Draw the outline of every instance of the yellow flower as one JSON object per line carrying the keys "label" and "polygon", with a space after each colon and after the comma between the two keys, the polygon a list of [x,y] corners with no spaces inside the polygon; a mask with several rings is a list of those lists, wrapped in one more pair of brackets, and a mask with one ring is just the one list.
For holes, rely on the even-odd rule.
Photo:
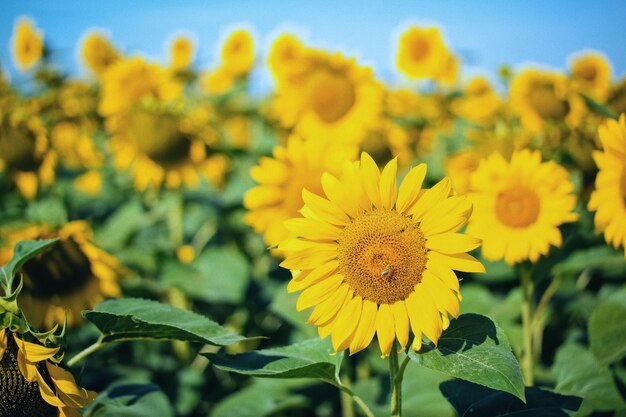
{"label": "yellow flower", "polygon": [[575,90],[585,93],[598,100],[603,102],[608,96],[611,80],[611,68],[610,64],[605,56],[597,52],[580,53],[571,60],[571,81]]}
{"label": "yellow flower", "polygon": [[117,259],[91,244],[91,230],[84,221],[73,221],[56,230],[44,225],[40,226],[31,226],[16,230],[3,230],[2,234],[5,238],[4,247],[0,248],[0,264],[8,263],[13,254],[13,248],[16,243],[23,240],[58,238],[59,242],[51,249],[28,261],[22,268],[24,287],[20,295],[19,303],[30,323],[36,326],[46,325],[50,327],[57,323],[63,323],[67,316],[68,326],[83,323],[81,312],[86,309],[90,309],[107,297],[119,297],[120,291],[117,281],[122,269]]}
{"label": "yellow flower", "polygon": [[10,415],[46,416],[57,415],[61,417],[80,417],[79,409],[87,405],[95,399],[96,393],[79,387],[71,373],[52,362],[59,351],[59,347],[51,348],[27,341],[4,327],[0,331],[0,391],[4,393],[0,400],[0,408]]}
{"label": "yellow flower", "polygon": [[438,72],[435,77],[436,80],[444,84],[449,85],[455,84],[458,78],[460,64],[459,59],[452,53],[448,51],[445,56],[440,67]]}
{"label": "yellow flower", "polygon": [[81,175],[74,180],[74,187],[78,190],[82,192],[91,196],[95,196],[99,194],[102,188],[102,177],[99,171],[91,170]]}
{"label": "yellow flower", "polygon": [[254,40],[250,32],[244,29],[239,29],[231,32],[222,47],[221,53],[222,65],[225,71],[234,77],[240,77],[249,73],[253,66],[255,58],[254,44]]}
{"label": "yellow flower", "polygon": [[90,32],[84,39],[81,49],[81,58],[85,66],[99,78],[101,79],[109,68],[121,59],[121,55],[112,43],[103,34],[96,32]]}
{"label": "yellow flower", "polygon": [[474,204],[474,211],[466,232],[483,240],[482,254],[487,260],[498,260],[504,258],[506,263],[513,264],[526,260],[536,262],[540,256],[548,253],[551,245],[561,247],[562,237],[558,227],[563,223],[576,221],[578,217],[572,211],[576,204],[576,196],[572,193],[573,185],[566,170],[552,161],[542,163],[539,151],[522,150],[514,153],[509,163],[497,152],[482,161],[470,180],[470,195]]}
{"label": "yellow flower", "polygon": [[346,163],[340,180],[326,172],[321,180],[326,198],[303,190],[304,206],[301,211],[304,217],[288,220],[285,225],[298,237],[280,243],[278,248],[287,254],[281,266],[292,270],[293,277],[288,287],[289,292],[302,291],[297,302],[298,311],[315,306],[307,322],[317,325],[321,338],[331,335],[333,347],[338,352],[348,348],[352,354],[367,348],[376,333],[383,357],[389,355],[396,339],[403,348],[408,344],[410,329],[414,336],[412,347],[416,351],[421,348],[423,335],[436,345],[443,330],[448,327],[450,317],[458,317],[460,293],[458,280],[453,270],[468,272],[485,272],[482,264],[466,253],[480,245],[480,240],[457,232],[466,224],[472,210],[469,198],[450,196],[450,182],[447,178],[428,190],[422,191],[421,186],[426,173],[426,165],[422,164],[410,170],[398,188],[396,182],[397,163],[395,159],[388,163],[381,173],[371,157],[364,152],[359,163]]}
{"label": "yellow flower", "polygon": [[619,114],[626,112],[626,77],[612,87],[609,96],[607,103]]}
{"label": "yellow flower", "polygon": [[33,67],[42,58],[44,50],[43,37],[42,32],[38,29],[30,18],[22,17],[17,20],[14,28],[12,40],[12,46],[13,60],[16,67],[21,71],[26,71]]}
{"label": "yellow flower", "polygon": [[222,67],[206,73],[200,78],[200,86],[202,90],[208,93],[217,95],[227,93],[234,85],[235,80],[231,73],[226,70]]}
{"label": "yellow flower", "polygon": [[400,37],[396,58],[396,64],[401,73],[412,79],[423,78],[436,78],[442,67],[448,57],[448,53],[441,36],[440,30],[436,27],[422,28],[414,26],[410,26],[407,30],[402,33]]}
{"label": "yellow flower", "polygon": [[292,82],[306,71],[308,66],[308,61],[306,57],[307,49],[297,37],[291,34],[282,34],[273,41],[269,54],[268,63],[271,72],[277,82]]}
{"label": "yellow flower", "polygon": [[606,242],[617,248],[622,246],[626,255],[626,114],[621,114],[619,121],[608,120],[598,128],[598,132],[603,150],[594,152],[593,156],[599,170],[595,182],[595,189],[592,194],[589,204],[589,209],[596,212],[595,217],[595,226],[597,231],[603,231]]}
{"label": "yellow flower", "polygon": [[323,137],[331,140],[356,143],[362,140],[367,132],[378,123],[382,107],[383,89],[380,83],[375,80],[371,68],[361,67],[352,59],[348,59],[339,54],[330,55],[320,51],[308,51],[308,70],[294,82],[280,83],[274,103],[274,109],[284,127],[293,127],[296,132],[305,137]]}
{"label": "yellow flower", "polygon": [[249,148],[251,139],[250,124],[249,118],[242,116],[234,116],[223,121],[223,126],[226,142],[229,146],[238,149],[245,149]]}
{"label": "yellow flower", "polygon": [[304,140],[295,136],[288,138],[287,147],[278,146],[273,149],[273,157],[262,157],[258,165],[252,168],[250,173],[252,177],[259,185],[248,191],[244,198],[244,207],[249,210],[246,214],[245,221],[258,232],[264,234],[265,241],[270,247],[275,245],[290,235],[283,225],[285,220],[297,216],[303,203],[301,190],[305,188],[314,193],[322,195],[322,185],[320,179],[323,172],[328,171],[338,174],[344,160],[352,160],[358,156],[356,147],[343,145],[330,141],[322,141]]}
{"label": "yellow flower", "polygon": [[180,262],[184,264],[188,264],[192,262],[196,256],[195,251],[193,247],[189,245],[183,245],[178,248],[176,253],[178,258]]}
{"label": "yellow flower", "polygon": [[175,70],[183,70],[190,66],[194,58],[195,50],[193,43],[188,37],[183,36],[179,36],[172,41],[170,48],[170,67]]}
{"label": "yellow flower", "polygon": [[97,148],[92,138],[95,133],[89,126],[82,126],[69,122],[60,122],[53,127],[51,134],[51,142],[52,146],[57,152],[64,166],[71,168],[80,168],[78,167],[92,168],[99,167],[103,162],[104,156]]}
{"label": "yellow flower", "polygon": [[478,76],[472,79],[465,90],[463,96],[454,101],[451,108],[453,112],[466,119],[481,126],[491,122],[495,113],[501,108],[502,102],[500,98],[486,78]]}

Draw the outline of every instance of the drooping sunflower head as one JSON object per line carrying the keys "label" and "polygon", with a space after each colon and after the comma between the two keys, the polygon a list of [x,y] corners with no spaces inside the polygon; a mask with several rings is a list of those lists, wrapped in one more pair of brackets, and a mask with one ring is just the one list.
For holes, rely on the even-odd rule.
{"label": "drooping sunflower head", "polygon": [[589,204],[589,209],[595,212],[595,230],[604,232],[605,241],[617,249],[620,245],[625,248],[625,258],[626,256],[626,114],[621,114],[619,121],[608,120],[598,128],[598,132],[603,150],[594,152],[593,157],[599,169],[595,182],[595,189],[592,194]]}
{"label": "drooping sunflower head", "polygon": [[410,26],[401,34],[396,55],[396,64],[399,71],[404,75],[412,79],[425,78],[436,78],[448,57],[448,53],[442,38],[440,31],[437,27],[431,27],[423,28],[415,26]]}
{"label": "drooping sunflower head", "polygon": [[222,67],[235,78],[244,76],[250,72],[254,64],[255,58],[255,43],[252,34],[247,29],[237,29],[230,33],[223,45],[221,51]]}
{"label": "drooping sunflower head", "polygon": [[105,72],[114,64],[121,59],[121,54],[104,34],[96,31],[92,31],[84,37],[80,51],[82,62],[88,69],[100,79],[104,76]]}
{"label": "drooping sunflower head", "polygon": [[420,350],[423,335],[436,345],[443,329],[448,326],[450,317],[457,317],[459,313],[459,282],[453,270],[469,272],[484,272],[483,265],[466,252],[479,246],[480,240],[458,233],[468,219],[473,208],[466,197],[451,196],[450,180],[445,179],[426,191],[421,189],[427,167],[422,164],[410,170],[398,188],[396,184],[397,164],[395,159],[388,163],[381,173],[369,154],[363,153],[358,163],[346,162],[339,178],[327,173],[323,174],[322,184],[325,197],[303,190],[304,207],[300,210],[304,217],[287,220],[285,224],[295,237],[279,244],[278,248],[287,254],[281,266],[292,270],[293,276],[288,291],[302,291],[297,302],[298,311],[314,307],[308,322],[317,325],[321,337],[331,336],[334,349],[339,352],[349,348],[351,354],[367,348],[376,333],[383,357],[390,354],[396,339],[403,348],[409,343],[411,331],[413,335],[412,349]]}
{"label": "drooping sunflower head", "polygon": [[286,147],[280,146],[275,147],[273,151],[273,157],[265,157],[261,158],[258,165],[252,168],[250,174],[258,185],[247,192],[244,198],[244,205],[248,211],[244,220],[258,232],[263,234],[267,245],[274,246],[291,234],[284,226],[284,221],[290,218],[298,216],[298,212],[302,207],[303,203],[301,189],[306,188],[311,192],[322,195],[322,184],[320,178],[323,172],[328,171],[337,174],[344,160],[354,160],[357,156],[357,147],[334,143],[330,141],[316,141],[295,136],[291,136],[288,140]]}
{"label": "drooping sunflower head", "polygon": [[12,47],[13,59],[15,66],[21,71],[26,71],[32,68],[42,57],[44,52],[43,33],[36,27],[34,22],[30,18],[24,17],[20,17],[16,22],[11,43]]}
{"label": "drooping sunflower head", "polygon": [[611,80],[611,67],[609,61],[603,54],[594,51],[575,55],[571,60],[570,67],[572,84],[575,90],[588,94],[597,100],[604,101],[607,97],[609,91]]}
{"label": "drooping sunflower head", "polygon": [[83,310],[90,309],[105,298],[119,296],[118,278],[123,271],[117,259],[91,244],[91,230],[85,222],[75,221],[66,224],[58,230],[45,226],[30,226],[22,229],[2,230],[6,240],[0,250],[0,263],[6,263],[13,256],[13,248],[16,243],[23,240],[58,238],[59,242],[49,250],[26,262],[22,269],[24,287],[20,295],[19,303],[30,323],[36,326],[44,325],[49,327],[62,322],[67,318],[68,325],[80,324],[83,320],[81,314]]}
{"label": "drooping sunflower head", "polygon": [[528,260],[535,263],[540,256],[548,253],[551,245],[561,247],[562,238],[559,226],[564,223],[576,221],[578,217],[573,211],[576,204],[576,197],[573,193],[574,187],[566,170],[554,162],[542,162],[540,152],[536,151],[523,150],[514,152],[509,162],[500,153],[495,153],[480,162],[479,167],[470,179],[470,195],[474,204],[474,213],[468,226],[467,233],[483,240],[482,254],[485,258],[491,260],[504,259],[509,265]]}
{"label": "drooping sunflower head", "polygon": [[170,56],[170,67],[175,70],[183,70],[190,66],[194,58],[195,50],[194,44],[190,38],[186,36],[178,36],[171,42],[169,50]]}

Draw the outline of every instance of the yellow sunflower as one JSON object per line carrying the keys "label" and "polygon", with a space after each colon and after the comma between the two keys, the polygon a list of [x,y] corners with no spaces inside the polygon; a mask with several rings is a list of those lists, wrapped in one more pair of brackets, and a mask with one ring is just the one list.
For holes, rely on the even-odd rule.
{"label": "yellow sunflower", "polygon": [[559,226],[564,223],[576,221],[578,217],[573,211],[576,204],[576,196],[572,193],[574,187],[566,170],[552,161],[543,163],[539,151],[522,150],[514,153],[509,162],[497,152],[482,161],[470,180],[470,193],[474,206],[474,211],[466,232],[483,240],[482,254],[487,260],[498,260],[504,258],[506,263],[513,264],[526,260],[536,262],[540,256],[548,253],[551,245],[558,247],[563,243]]}
{"label": "yellow sunflower", "polygon": [[121,59],[121,55],[115,47],[106,36],[98,32],[90,32],[84,39],[80,50],[81,58],[85,66],[99,78],[101,79],[109,68]]}
{"label": "yellow sunflower", "polygon": [[170,67],[175,70],[183,70],[190,66],[194,58],[195,50],[193,43],[190,38],[183,36],[179,36],[173,40],[170,46]]}
{"label": "yellow sunflower", "polygon": [[293,82],[298,77],[302,75],[306,72],[308,65],[308,60],[306,57],[307,49],[301,41],[296,36],[287,33],[277,37],[272,44],[268,58],[268,64],[273,76],[278,83],[285,82]]}
{"label": "yellow sunflower", "polygon": [[47,417],[55,415],[62,417],[81,417],[79,409],[87,405],[95,399],[96,393],[79,387],[71,373],[52,362],[58,362],[59,347],[50,348],[37,343],[27,341],[15,333],[4,327],[0,331],[0,410],[2,416],[12,416]]}
{"label": "yellow sunflower", "polygon": [[255,57],[254,44],[254,39],[249,31],[241,28],[230,33],[223,45],[221,51],[222,66],[224,70],[234,77],[239,77],[247,75],[251,70],[254,64]]}
{"label": "yellow sunflower", "polygon": [[222,67],[217,68],[217,69],[206,72],[200,78],[199,83],[202,90],[208,93],[217,95],[226,93],[234,87],[235,79],[231,73],[226,70]]}
{"label": "yellow sunflower", "polygon": [[284,126],[293,130],[304,137],[323,137],[331,140],[356,143],[363,139],[368,130],[377,124],[382,110],[383,89],[381,84],[376,80],[370,68],[360,66],[352,59],[348,59],[339,54],[330,55],[321,51],[311,50],[307,53],[307,71],[293,82],[279,83],[274,105],[275,112]]}
{"label": "yellow sunflower", "polygon": [[11,43],[12,47],[13,59],[15,66],[21,71],[25,71],[31,69],[42,58],[44,51],[43,35],[40,29],[36,27],[34,22],[30,18],[24,17],[20,17],[17,21],[14,27],[13,35]]}
{"label": "yellow sunflower", "polygon": [[443,59],[442,64],[437,73],[435,77],[436,81],[446,85],[454,85],[457,81],[461,65],[459,60],[452,52],[448,51]]}
{"label": "yellow sunflower", "polygon": [[612,87],[607,101],[610,107],[614,109],[618,114],[625,113],[626,111],[626,77]]}
{"label": "yellow sunflower", "polygon": [[338,173],[344,160],[354,160],[357,156],[357,150],[355,146],[348,146],[329,141],[304,140],[296,136],[292,136],[288,139],[286,147],[280,146],[275,147],[273,151],[273,157],[265,157],[261,158],[258,165],[252,168],[250,173],[252,177],[259,185],[248,191],[244,198],[244,205],[247,210],[245,221],[259,233],[263,233],[265,241],[269,246],[273,246],[291,235],[283,224],[285,220],[297,216],[303,203],[302,196],[302,189],[307,188],[311,193],[322,194],[322,184],[320,179],[323,172],[329,171],[334,174]]}
{"label": "yellow sunflower", "polygon": [[603,150],[594,152],[593,156],[599,170],[595,182],[595,189],[592,194],[589,204],[589,209],[596,212],[595,217],[595,224],[596,230],[604,232],[606,242],[617,248],[622,246],[626,255],[626,114],[621,114],[619,121],[609,120],[599,127],[598,132]]}
{"label": "yellow sunflower", "polygon": [[465,89],[462,96],[453,102],[451,108],[454,113],[472,122],[480,125],[484,125],[488,124],[492,121],[495,114],[502,106],[502,101],[487,79],[481,76],[477,76],[471,80]]}
{"label": "yellow sunflower", "polygon": [[13,255],[13,247],[17,242],[25,240],[58,238],[59,242],[51,249],[28,261],[22,268],[24,287],[20,295],[19,303],[30,323],[36,326],[44,325],[49,327],[62,322],[67,318],[68,325],[80,324],[83,320],[81,314],[83,310],[92,308],[105,298],[120,296],[120,291],[117,281],[123,270],[117,259],[91,244],[91,230],[84,221],[73,221],[56,230],[46,226],[31,226],[15,230],[3,230],[2,235],[5,240],[0,251],[0,264],[6,264]]}
{"label": "yellow sunflower", "polygon": [[397,67],[402,74],[412,79],[425,78],[436,78],[449,57],[439,29],[435,27],[422,28],[415,26],[411,26],[401,34],[399,41],[396,57],[396,63]]}
{"label": "yellow sunflower", "polygon": [[572,59],[570,64],[571,72],[571,79],[574,89],[589,95],[597,100],[602,101],[606,100],[609,92],[611,81],[611,67],[609,61],[603,54],[596,52],[588,52],[579,54]]}
{"label": "yellow sunflower", "polygon": [[297,302],[298,311],[315,306],[307,322],[317,325],[321,338],[331,335],[333,348],[338,352],[349,348],[351,355],[366,348],[376,333],[383,357],[389,355],[396,339],[403,348],[408,344],[410,329],[414,335],[412,349],[420,350],[423,335],[436,345],[442,332],[449,324],[449,317],[458,317],[460,293],[458,280],[453,270],[469,272],[485,272],[482,264],[465,252],[477,248],[481,241],[458,232],[467,221],[473,209],[467,197],[450,197],[450,181],[445,179],[430,189],[422,191],[421,186],[426,173],[425,163],[411,169],[397,189],[396,182],[397,163],[395,159],[388,163],[381,173],[371,157],[364,152],[359,163],[346,163],[340,180],[325,172],[322,182],[326,199],[303,189],[304,206],[301,211],[305,218],[288,219],[286,226],[298,237],[281,242],[278,248],[287,254],[281,266],[292,270],[293,277],[288,287],[289,292],[302,291]]}
{"label": "yellow sunflower", "polygon": [[81,124],[64,121],[56,124],[52,129],[50,134],[52,147],[58,154],[63,165],[70,168],[96,168],[101,166],[104,160],[104,155],[98,150],[93,138],[95,134],[95,127],[88,124]]}

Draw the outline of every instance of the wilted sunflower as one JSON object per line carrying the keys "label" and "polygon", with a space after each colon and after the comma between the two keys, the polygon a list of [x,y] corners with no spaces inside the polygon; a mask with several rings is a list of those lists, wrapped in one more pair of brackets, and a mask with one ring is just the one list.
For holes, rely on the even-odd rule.
{"label": "wilted sunflower", "polygon": [[228,73],[235,78],[247,75],[251,70],[254,64],[255,57],[254,44],[254,39],[251,33],[245,29],[238,29],[229,34],[223,45],[221,50],[222,68]]}
{"label": "wilted sunflower", "polygon": [[498,260],[504,258],[506,263],[513,264],[526,260],[536,262],[540,256],[548,253],[551,245],[561,247],[562,237],[558,227],[563,223],[576,221],[578,216],[572,211],[576,204],[576,196],[572,193],[574,188],[567,171],[553,161],[542,163],[540,151],[523,150],[513,153],[510,163],[497,152],[482,161],[470,180],[470,195],[475,208],[466,232],[483,240],[482,255],[489,260]]}
{"label": "wilted sunflower", "polygon": [[442,39],[439,28],[435,27],[422,28],[414,26],[410,26],[400,36],[396,58],[396,64],[400,72],[404,75],[412,79],[425,78],[435,78],[442,72],[442,68],[449,57],[449,54]]}
{"label": "wilted sunflower", "polygon": [[98,248],[91,241],[91,230],[84,221],[73,221],[56,230],[46,226],[31,226],[16,230],[3,230],[2,236],[6,239],[0,251],[0,264],[7,263],[13,255],[13,248],[16,243],[24,240],[58,238],[59,242],[51,249],[26,262],[22,269],[24,287],[20,295],[19,303],[30,323],[36,326],[44,325],[48,327],[64,322],[66,316],[69,325],[81,323],[83,310],[92,308],[105,298],[119,296],[120,290],[117,281],[123,270],[117,259]]}
{"label": "wilted sunflower", "polygon": [[11,43],[12,47],[13,59],[15,66],[21,71],[26,71],[33,67],[42,58],[44,50],[43,36],[42,32],[38,29],[30,18],[24,17],[20,17],[17,21],[14,27],[13,35]]}
{"label": "wilted sunflower", "polygon": [[596,212],[595,217],[595,224],[596,230],[604,232],[605,240],[616,248],[623,246],[626,258],[626,114],[621,114],[619,121],[608,120],[597,129],[604,150],[594,152],[593,156],[599,170],[595,182],[595,189],[592,194],[589,204],[589,209]]}
{"label": "wilted sunflower", "polygon": [[395,159],[388,163],[381,173],[371,157],[364,152],[359,163],[346,163],[340,180],[326,172],[321,179],[326,199],[303,189],[304,206],[301,211],[305,218],[289,219],[285,225],[298,237],[280,243],[278,248],[287,254],[281,266],[292,270],[294,276],[288,287],[289,292],[302,291],[297,302],[297,310],[315,307],[307,322],[317,325],[321,338],[331,335],[334,349],[339,352],[349,347],[351,354],[367,348],[376,333],[383,356],[389,355],[396,339],[403,348],[409,343],[409,328],[414,333],[413,350],[421,349],[423,334],[436,345],[442,332],[449,324],[449,316],[457,317],[459,313],[459,282],[453,270],[469,272],[484,272],[482,264],[465,252],[476,248],[481,243],[476,238],[457,233],[467,221],[472,211],[471,204],[466,197],[450,197],[450,181],[445,179],[426,191],[420,190],[427,170],[425,163],[411,169],[397,189],[396,182],[397,163]]}
{"label": "wilted sunflower", "polygon": [[105,73],[110,67],[121,59],[121,55],[115,47],[106,36],[98,32],[91,32],[84,38],[80,52],[82,60],[85,66],[101,80]]}
{"label": "wilted sunflower", "polygon": [[571,61],[570,67],[571,69],[571,79],[574,89],[587,94],[599,101],[605,101],[608,95],[611,82],[611,67],[609,61],[603,54],[596,52],[586,52],[575,56]]}
{"label": "wilted sunflower", "polygon": [[342,163],[346,160],[354,160],[357,156],[357,150],[355,146],[348,146],[327,141],[304,140],[296,135],[288,138],[287,147],[278,146],[273,149],[273,157],[262,157],[258,165],[252,168],[250,173],[252,177],[259,185],[248,191],[244,198],[244,205],[248,210],[244,220],[259,233],[263,233],[265,241],[268,245],[273,246],[286,239],[290,234],[283,224],[285,220],[297,216],[303,204],[302,195],[302,189],[306,188],[311,192],[322,196],[322,185],[320,179],[323,172],[328,171],[335,174],[339,173]]}
{"label": "wilted sunflower", "polygon": [[190,66],[193,60],[195,52],[195,48],[191,39],[185,36],[178,36],[172,41],[169,49],[170,55],[170,67],[174,70],[183,70]]}
{"label": "wilted sunflower", "polygon": [[79,387],[71,373],[52,362],[59,351],[58,347],[52,348],[24,340],[22,336],[12,332],[6,328],[1,328],[0,333],[0,417],[80,417],[81,413],[78,410],[94,400],[97,394]]}

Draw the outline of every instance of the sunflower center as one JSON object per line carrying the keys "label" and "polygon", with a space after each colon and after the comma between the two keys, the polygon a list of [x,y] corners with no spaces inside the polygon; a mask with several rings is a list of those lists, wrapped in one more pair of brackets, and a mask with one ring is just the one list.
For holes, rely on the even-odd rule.
{"label": "sunflower center", "polygon": [[496,214],[499,220],[504,224],[510,227],[516,228],[521,227],[526,227],[534,223],[538,219],[540,208],[540,201],[536,194],[532,191],[523,187],[514,187],[501,192],[497,197],[496,202]]}
{"label": "sunflower center", "polygon": [[190,151],[191,143],[187,137],[179,131],[177,121],[175,116],[171,115],[159,115],[146,111],[139,110],[131,115],[130,122],[130,129],[131,137],[139,151],[145,154],[155,162],[163,166],[170,166],[175,165],[187,159]]}
{"label": "sunflower center", "polygon": [[[7,347],[0,363],[0,417],[52,417],[58,414],[57,409],[49,405],[42,399],[37,382],[27,382],[19,370],[17,363],[17,353],[18,349],[11,333],[6,333],[7,343]],[[39,370],[45,378],[47,375],[45,368],[40,366]]]}
{"label": "sunflower center", "polygon": [[428,258],[425,238],[418,225],[411,219],[391,210],[384,209],[371,211],[355,219],[343,230],[338,243],[338,257],[340,270],[348,284],[360,297],[380,304],[390,304],[407,298],[421,280]]}
{"label": "sunflower center", "polygon": [[578,72],[579,77],[589,82],[594,81],[597,75],[597,70],[595,66],[591,65],[586,65],[581,67]]}
{"label": "sunflower center", "polygon": [[8,167],[18,170],[30,171],[36,169],[39,165],[35,157],[35,139],[26,129],[20,128],[3,128],[0,132],[0,156],[5,162]]}
{"label": "sunflower center", "polygon": [[90,261],[75,241],[71,238],[59,241],[53,248],[30,260],[23,267],[23,272],[25,277],[24,284],[29,293],[38,298],[49,298],[55,295],[64,295],[75,291],[85,286],[93,276]]}
{"label": "sunflower center", "polygon": [[551,83],[536,83],[533,87],[529,95],[529,101],[534,110],[544,119],[550,119],[555,120],[563,118],[567,114],[568,110],[567,102],[558,97],[555,90],[555,86]]}
{"label": "sunflower center", "polygon": [[354,86],[347,78],[324,71],[322,71],[312,76],[310,98],[312,107],[316,114],[324,121],[328,123],[333,123],[340,119],[349,112],[355,103],[356,99],[356,95]]}

